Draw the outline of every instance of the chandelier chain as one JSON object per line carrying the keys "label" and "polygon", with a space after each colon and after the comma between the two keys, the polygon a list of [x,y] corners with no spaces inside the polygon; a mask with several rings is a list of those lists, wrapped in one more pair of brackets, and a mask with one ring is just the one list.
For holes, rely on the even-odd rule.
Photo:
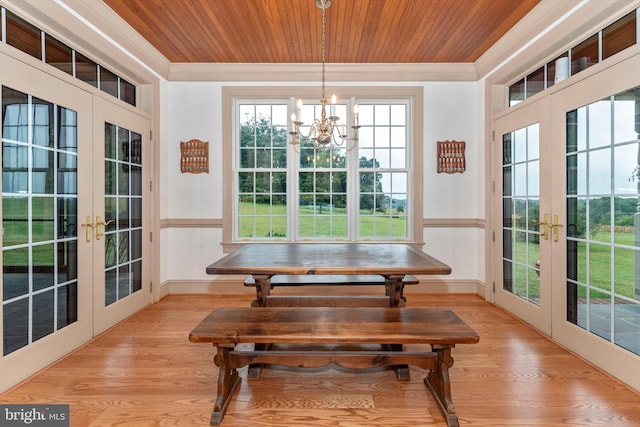
{"label": "chandelier chain", "polygon": [[324,0],[322,3],[322,98],[326,100],[325,93],[325,72],[326,40],[326,19],[325,15],[326,5]]}
{"label": "chandelier chain", "polygon": [[[340,117],[336,116],[335,106],[336,102],[336,98],[334,94],[329,101],[326,96],[326,80],[325,76],[326,60],[326,10],[331,4],[331,0],[315,0],[316,7],[322,8],[322,74],[322,97],[320,100],[320,117],[315,117],[309,127],[307,136],[302,135],[301,128],[305,123],[299,119],[303,109],[302,99],[299,99],[296,105],[298,114],[292,112],[291,117],[292,130],[288,133],[292,136],[290,143],[295,146],[301,144],[301,136],[314,142],[314,148],[326,148],[334,146],[332,145],[340,146],[347,141],[358,141],[358,130],[360,127],[357,122],[357,105],[354,106],[353,125],[349,127],[354,131],[353,137],[349,137],[347,133],[346,125],[339,123]],[[346,146],[347,152],[355,147],[355,144],[351,147]],[[330,115],[327,114],[327,108],[330,108]]]}

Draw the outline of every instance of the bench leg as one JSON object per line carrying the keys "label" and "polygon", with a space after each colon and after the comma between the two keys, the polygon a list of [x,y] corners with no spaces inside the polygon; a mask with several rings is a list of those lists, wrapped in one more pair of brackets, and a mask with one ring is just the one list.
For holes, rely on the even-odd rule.
{"label": "bench leg", "polygon": [[217,426],[221,423],[225,413],[233,392],[240,381],[240,377],[235,368],[230,368],[229,352],[235,346],[227,346],[218,344],[217,349],[217,353],[214,359],[214,363],[219,367],[217,390],[217,394],[213,410],[210,421],[210,425]]}
{"label": "bench leg", "polygon": [[452,345],[432,345],[432,350],[437,353],[437,368],[430,371],[424,382],[431,391],[434,396],[449,427],[459,427],[459,423],[452,400],[451,391],[451,387],[449,375],[449,368],[453,365],[454,361],[451,355],[451,351]]}

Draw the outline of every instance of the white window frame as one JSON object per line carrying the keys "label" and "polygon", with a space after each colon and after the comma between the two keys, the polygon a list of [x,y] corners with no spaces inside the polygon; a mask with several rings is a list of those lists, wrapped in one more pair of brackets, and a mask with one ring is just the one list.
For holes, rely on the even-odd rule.
{"label": "white window frame", "polygon": [[[288,103],[291,111],[295,111],[295,101],[298,97],[312,100],[318,98],[318,87],[246,87],[222,87],[223,149],[223,239],[222,243],[224,252],[230,252],[246,243],[283,241],[281,242],[323,242],[336,241],[358,243],[367,243],[400,241],[422,247],[423,243],[423,195],[423,115],[424,107],[422,87],[350,87],[328,88],[331,93],[337,93],[342,98],[347,99],[348,109],[354,102],[390,104],[405,103],[407,107],[407,159],[406,170],[408,178],[407,187],[407,236],[400,238],[358,238],[359,230],[359,213],[358,209],[359,181],[358,153],[356,148],[347,155],[347,169],[354,172],[348,176],[348,228],[346,237],[314,238],[300,238],[298,231],[298,207],[295,203],[287,205],[287,220],[288,234],[286,238],[236,238],[238,222],[237,202],[239,161],[237,144],[239,140],[237,110],[238,103]],[[289,158],[297,160],[287,162],[287,174],[294,177],[297,186],[297,175],[300,170],[297,159],[300,153],[289,143],[287,150]],[[292,181],[288,180],[287,201],[292,200],[298,195],[298,188],[293,188]]]}

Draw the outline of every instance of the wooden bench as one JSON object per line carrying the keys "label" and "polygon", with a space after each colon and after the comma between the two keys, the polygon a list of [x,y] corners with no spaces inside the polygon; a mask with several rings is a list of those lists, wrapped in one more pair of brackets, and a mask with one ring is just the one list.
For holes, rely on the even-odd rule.
{"label": "wooden bench", "polygon": [[[457,344],[470,344],[479,342],[478,334],[450,310],[435,308],[322,307],[287,308],[283,307],[255,307],[251,308],[222,308],[213,310],[189,335],[189,341],[196,343],[210,343],[217,347],[217,353],[213,361],[218,367],[217,393],[211,418],[210,425],[220,425],[232,394],[241,379],[236,369],[255,363],[280,365],[292,367],[317,368],[332,364],[351,369],[361,369],[407,365],[414,365],[430,371],[423,381],[433,394],[449,426],[459,426],[452,399],[449,369],[453,364],[451,349]],[[352,344],[361,345],[378,344],[383,346],[381,350],[358,350],[354,351],[289,349],[281,350],[236,350],[235,345],[244,343],[267,344],[306,344],[315,345]],[[432,351],[390,351],[385,348],[387,344],[430,344]]]}
{"label": "wooden bench", "polygon": [[[244,282],[244,286],[251,287],[256,287],[257,299],[252,302],[252,306],[266,306],[277,307],[306,306],[310,307],[317,306],[325,307],[338,306],[373,306],[377,307],[402,306],[406,300],[403,294],[404,285],[416,285],[420,282],[414,275],[406,275],[402,277],[400,286],[388,286],[384,296],[303,296],[299,295],[293,296],[289,295],[281,296],[270,294],[270,290],[279,286],[289,287],[312,286],[358,286],[387,285],[385,277],[378,275],[317,275],[313,274],[303,275],[295,275],[279,274],[259,279],[259,285],[256,284],[256,280],[253,275],[249,275]],[[266,286],[261,282],[268,281]]]}

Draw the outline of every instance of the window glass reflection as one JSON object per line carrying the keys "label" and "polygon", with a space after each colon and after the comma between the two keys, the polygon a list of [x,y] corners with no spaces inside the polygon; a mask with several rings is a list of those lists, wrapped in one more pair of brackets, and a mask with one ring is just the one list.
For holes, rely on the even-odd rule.
{"label": "window glass reflection", "polygon": [[32,315],[33,323],[32,338],[34,341],[53,333],[55,329],[54,318],[55,309],[54,300],[54,291],[50,290],[42,293],[34,294],[32,301]]}
{"label": "window glass reflection", "polygon": [[73,152],[77,152],[77,113],[74,111],[63,107],[59,107],[58,112],[58,143],[57,147],[61,150]]}
{"label": "window glass reflection", "polygon": [[32,100],[33,122],[33,144],[45,147],[53,147],[53,104],[34,97]]}
{"label": "window glass reflection", "polygon": [[105,92],[117,98],[118,96],[119,85],[118,78],[115,74],[101,66],[100,67],[100,89]]}
{"label": "window glass reflection", "polygon": [[58,288],[57,293],[57,328],[60,329],[77,321],[78,317],[77,312],[77,282],[75,282]]}
{"label": "window glass reflection", "polygon": [[10,88],[3,86],[2,89],[2,139],[23,142],[28,142],[28,134],[29,104],[28,95]]}
{"label": "window glass reflection", "polygon": [[98,87],[98,76],[97,72],[98,66],[96,63],[85,56],[81,54],[76,51],[75,56],[75,77],[91,85],[91,86]]}
{"label": "window glass reflection", "polygon": [[58,156],[58,194],[77,194],[77,155],[60,153]]}
{"label": "window glass reflection", "polygon": [[45,54],[46,62],[70,75],[73,75],[73,54],[71,48],[48,34],[45,34]]}
{"label": "window glass reflection", "polygon": [[47,149],[33,148],[32,152],[33,160],[33,167],[31,175],[33,180],[32,189],[33,193],[44,194],[53,194],[54,190],[54,173],[55,169],[54,164],[54,151],[48,150]]}
{"label": "window glass reflection", "polygon": [[637,13],[635,10],[602,30],[602,57],[605,59],[631,46],[636,43],[636,17]]}
{"label": "window glass reflection", "polygon": [[3,306],[3,353],[5,356],[25,346],[29,343],[29,302],[27,298],[23,298],[4,305]]}
{"label": "window glass reflection", "polygon": [[41,36],[41,32],[38,28],[14,14],[7,10],[6,11],[6,21],[5,25],[6,31],[6,43],[40,60],[42,59]]}
{"label": "window glass reflection", "polygon": [[3,302],[18,297],[23,296],[29,292],[29,248],[16,248],[18,249],[3,250]]}

